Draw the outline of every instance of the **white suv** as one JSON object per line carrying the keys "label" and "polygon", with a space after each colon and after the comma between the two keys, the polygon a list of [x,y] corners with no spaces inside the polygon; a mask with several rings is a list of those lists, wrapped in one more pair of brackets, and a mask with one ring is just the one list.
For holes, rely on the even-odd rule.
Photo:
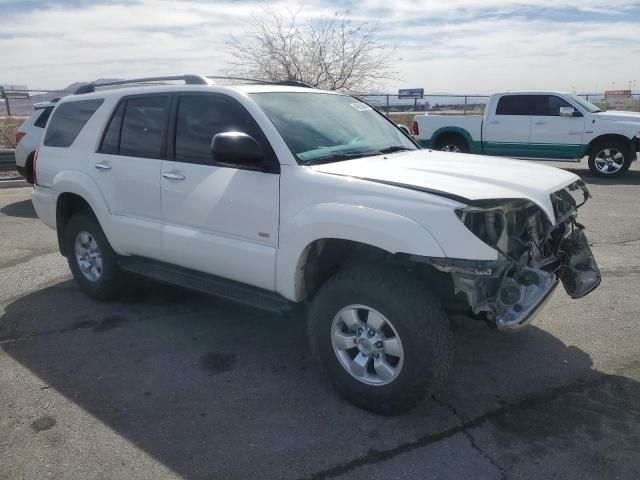
{"label": "white suv", "polygon": [[55,99],[50,102],[45,102],[34,104],[34,113],[27,118],[21,125],[16,133],[16,144],[15,157],[16,167],[18,174],[24,177],[29,183],[33,183],[33,159],[36,151],[42,140],[43,132],[55,104],[60,99]]}
{"label": "white suv", "polygon": [[528,323],[561,280],[570,297],[580,298],[599,286],[600,274],[575,211],[590,196],[584,184],[572,173],[531,163],[421,150],[408,135],[367,104],[347,95],[301,87],[259,83],[220,87],[205,77],[192,75],[139,80],[185,80],[186,85],[141,86],[97,92],[92,84],[61,100],[52,114],[36,163],[33,202],[40,218],[58,233],[59,244],[81,289],[96,299],[112,298],[122,291],[126,275],[138,274],[280,312],[297,304],[308,305],[308,332],[313,352],[340,392],[355,404],[378,413],[393,414],[412,408],[445,376],[451,360],[452,346],[447,311],[468,311],[500,329],[519,329]]}

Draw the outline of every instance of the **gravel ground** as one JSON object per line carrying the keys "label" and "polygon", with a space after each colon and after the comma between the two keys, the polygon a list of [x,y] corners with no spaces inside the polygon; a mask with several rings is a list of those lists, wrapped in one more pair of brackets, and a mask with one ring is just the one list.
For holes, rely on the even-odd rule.
{"label": "gravel ground", "polygon": [[96,303],[80,293],[71,279],[64,259],[58,255],[55,234],[35,218],[27,188],[0,189],[0,479],[165,479],[329,478],[352,479],[590,479],[640,479],[640,295],[640,170],[637,165],[622,179],[607,181],[592,178],[584,165],[569,165],[589,183],[595,197],[579,212],[604,276],[600,288],[582,300],[571,300],[560,288],[532,326],[518,334],[502,334],[464,317],[452,317],[456,347],[454,365],[447,385],[409,414],[391,418],[371,415],[341,400],[315,368],[307,348],[304,319],[296,315],[284,318],[212,298],[145,283],[119,302]]}

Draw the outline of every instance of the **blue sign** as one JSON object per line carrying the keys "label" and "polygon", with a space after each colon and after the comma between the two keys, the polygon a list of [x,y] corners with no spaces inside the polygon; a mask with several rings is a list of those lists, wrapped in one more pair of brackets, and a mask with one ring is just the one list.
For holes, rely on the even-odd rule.
{"label": "blue sign", "polygon": [[424,89],[422,88],[413,88],[411,89],[399,89],[398,92],[398,97],[401,98],[423,98],[424,94]]}

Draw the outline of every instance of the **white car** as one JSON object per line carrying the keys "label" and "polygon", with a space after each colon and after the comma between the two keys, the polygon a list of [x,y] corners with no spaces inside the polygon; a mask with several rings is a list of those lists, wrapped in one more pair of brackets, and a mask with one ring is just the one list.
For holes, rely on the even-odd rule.
{"label": "white car", "polygon": [[278,312],[307,304],[309,337],[313,352],[340,392],[355,404],[378,413],[393,414],[412,408],[445,376],[453,354],[447,311],[470,311],[501,329],[518,329],[528,324],[560,280],[571,297],[580,298],[598,287],[601,277],[575,210],[590,196],[584,184],[572,173],[531,163],[421,150],[410,137],[380,113],[351,96],[308,88],[260,83],[221,87],[202,76],[146,78],[155,81],[184,79],[187,85],[138,86],[102,92],[90,85],[58,102],[36,159],[33,203],[40,218],[58,233],[59,246],[80,288],[95,299],[110,299],[122,292],[125,277],[134,273]]}
{"label": "white car", "polygon": [[34,104],[34,113],[27,118],[21,125],[16,133],[16,146],[15,155],[16,167],[18,174],[24,177],[29,183],[33,183],[33,160],[36,150],[40,144],[45,127],[55,104],[60,99],[55,99],[50,102],[45,102]]}
{"label": "white car", "polygon": [[586,100],[576,95],[560,92],[521,92],[517,93],[500,93],[492,95],[486,107],[484,116],[474,115],[441,115],[425,114],[416,116],[412,126],[414,137],[423,147],[438,150],[542,160],[580,161],[585,155],[589,157],[588,165],[593,174],[600,177],[616,177],[627,171],[640,150],[640,113],[621,111],[603,111]]}

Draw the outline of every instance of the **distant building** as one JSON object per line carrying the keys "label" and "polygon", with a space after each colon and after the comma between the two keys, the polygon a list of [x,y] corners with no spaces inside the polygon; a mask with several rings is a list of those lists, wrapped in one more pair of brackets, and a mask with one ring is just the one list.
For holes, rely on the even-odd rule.
{"label": "distant building", "polygon": [[608,109],[626,109],[638,106],[640,100],[632,96],[632,90],[611,90],[609,91],[605,91],[604,103],[606,103]]}

